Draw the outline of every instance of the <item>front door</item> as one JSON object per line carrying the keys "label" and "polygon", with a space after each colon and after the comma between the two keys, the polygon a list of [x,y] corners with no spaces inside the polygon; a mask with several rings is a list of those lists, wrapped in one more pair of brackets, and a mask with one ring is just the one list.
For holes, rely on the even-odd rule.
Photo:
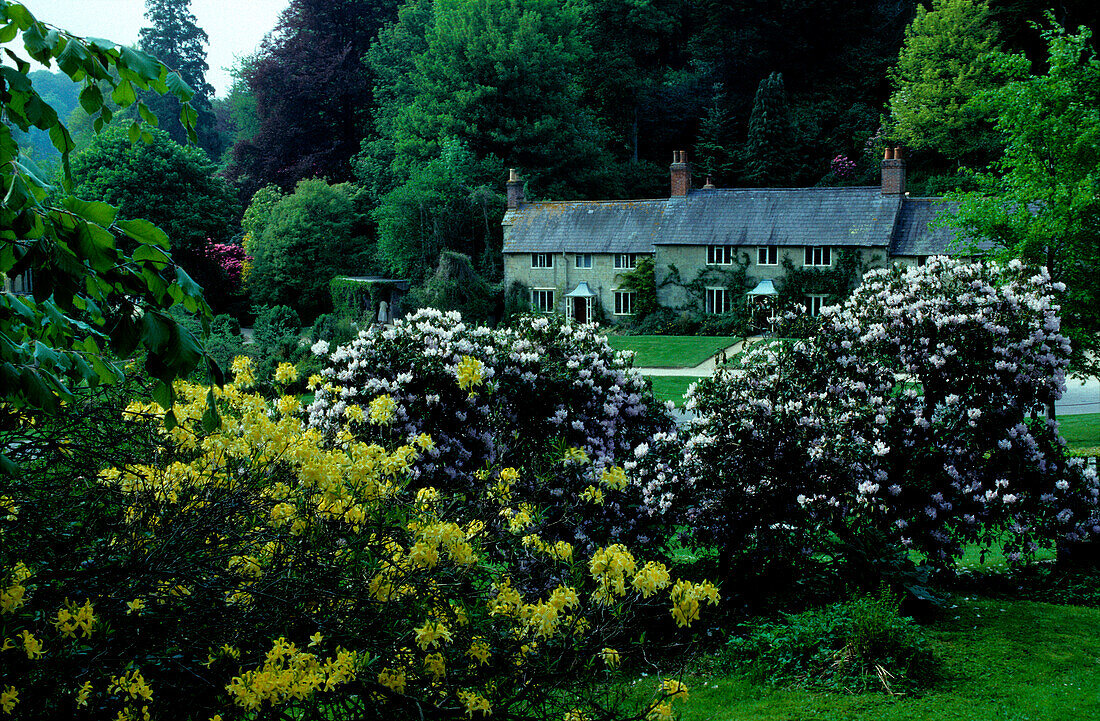
{"label": "front door", "polygon": [[587,305],[587,298],[575,297],[572,299],[573,303],[573,315],[574,321],[580,324],[584,324],[588,322]]}

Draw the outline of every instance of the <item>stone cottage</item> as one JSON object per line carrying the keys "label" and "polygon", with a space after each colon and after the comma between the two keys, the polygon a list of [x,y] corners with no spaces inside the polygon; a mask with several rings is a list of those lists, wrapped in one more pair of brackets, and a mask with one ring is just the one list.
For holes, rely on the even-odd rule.
{"label": "stone cottage", "polygon": [[[931,224],[945,203],[937,198],[912,198],[905,192],[905,163],[899,148],[886,150],[879,186],[760,189],[719,189],[708,183],[699,189],[692,189],[691,169],[684,152],[673,153],[670,197],[650,200],[526,202],[522,182],[513,169],[507,185],[508,210],[504,218],[504,276],[507,287],[517,282],[526,287],[535,310],[560,313],[581,323],[591,320],[597,302],[610,320],[620,320],[635,314],[635,292],[622,287],[624,278],[645,255],[653,257],[659,305],[672,308],[694,308],[706,313],[726,313],[740,295],[769,294],[782,289],[796,269],[827,270],[842,264],[863,270],[895,262],[920,264],[930,255],[947,253],[955,233]],[[801,297],[808,311],[815,315],[829,294],[811,293]]]}

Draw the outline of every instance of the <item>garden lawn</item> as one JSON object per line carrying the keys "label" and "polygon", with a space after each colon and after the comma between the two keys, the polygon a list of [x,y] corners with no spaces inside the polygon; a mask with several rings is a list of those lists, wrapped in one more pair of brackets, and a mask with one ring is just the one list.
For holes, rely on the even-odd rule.
{"label": "garden lawn", "polygon": [[1076,415],[1065,415],[1058,418],[1060,434],[1065,438],[1071,451],[1082,454],[1093,455],[1100,455],[1100,413],[1092,413]]}
{"label": "garden lawn", "polygon": [[654,394],[659,401],[671,400],[679,407],[685,403],[684,395],[689,385],[701,379],[694,376],[650,376]]}
{"label": "garden lawn", "polygon": [[608,336],[608,342],[615,350],[631,350],[635,352],[634,365],[638,367],[657,367],[668,368],[697,366],[720,351],[733,345],[738,339],[730,337],[681,336]]}
{"label": "garden lawn", "polygon": [[[682,717],[684,721],[781,721],[862,719],[878,721],[979,721],[990,719],[1013,721],[1072,721],[1100,717],[1100,609],[1029,602],[957,597],[940,622],[927,629],[935,654],[942,663],[944,678],[932,689],[914,697],[893,697],[880,693],[851,694],[797,689],[771,689],[735,675],[701,675],[684,680],[692,691]],[[638,686],[652,687],[652,678],[640,679]]]}

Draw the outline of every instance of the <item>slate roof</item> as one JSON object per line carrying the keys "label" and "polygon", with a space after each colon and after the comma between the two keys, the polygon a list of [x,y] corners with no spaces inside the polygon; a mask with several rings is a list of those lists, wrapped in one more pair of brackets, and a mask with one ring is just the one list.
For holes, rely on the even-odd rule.
{"label": "slate roof", "polygon": [[882,194],[879,186],[867,187],[779,189],[723,189],[691,191],[688,196],[656,200],[541,202],[525,204],[506,213],[504,252],[557,252],[580,253],[653,252],[656,245],[751,245],[862,247],[889,247],[891,255],[927,255],[946,252],[954,234],[949,230],[928,228],[939,207],[936,199],[912,199]]}
{"label": "slate roof", "polygon": [[902,206],[893,240],[889,252],[891,256],[913,256],[947,254],[956,234],[953,229],[934,227],[934,222],[940,213],[954,214],[957,204],[934,198],[908,198]]}
{"label": "slate roof", "polygon": [[512,227],[505,233],[503,252],[631,253],[652,253],[668,201],[661,199],[629,201],[584,201],[528,203],[506,213],[502,224]]}

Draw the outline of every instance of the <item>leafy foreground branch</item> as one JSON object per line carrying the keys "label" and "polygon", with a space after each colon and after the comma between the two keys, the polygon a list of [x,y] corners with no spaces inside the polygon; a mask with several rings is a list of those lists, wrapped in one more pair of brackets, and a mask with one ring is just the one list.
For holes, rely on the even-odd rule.
{"label": "leafy foreground branch", "polygon": [[[124,360],[140,349],[147,350],[145,369],[161,382],[157,396],[168,406],[172,397],[171,381],[188,373],[204,359],[199,341],[163,311],[177,304],[208,319],[210,313],[199,286],[170,258],[168,237],[145,219],[118,220],[116,207],[71,196],[70,154],[75,143],[54,109],[41,97],[29,78],[32,60],[85,84],[78,100],[98,132],[114,118],[109,102],[122,109],[136,104],[137,114],[129,129],[130,142],[152,139],[139,122],[156,125],[156,117],[136,98],[137,89],[173,94],[182,100],[181,119],[193,138],[195,111],[186,102],[193,93],[177,74],[148,54],[101,40],[80,38],[36,20],[22,4],[0,0],[0,41],[7,56],[0,87],[0,165],[0,274],[10,279],[21,277],[34,286],[32,295],[19,295],[5,290],[0,297],[0,382],[6,401],[16,408],[28,407],[56,411],[61,401],[72,401],[74,387],[116,383],[124,377]],[[33,128],[47,131],[62,160],[61,198],[56,206],[46,202],[52,186],[20,149],[12,128],[26,132]],[[13,462],[0,453],[0,470],[14,472]]]}
{"label": "leafy foreground branch", "polygon": [[[81,492],[51,495],[65,477],[50,463],[8,487],[0,504],[5,711],[20,719],[48,716],[143,718],[447,718],[671,718],[673,702],[688,691],[672,678],[643,707],[623,708],[606,681],[623,661],[662,650],[636,641],[642,624],[689,627],[719,595],[714,585],[674,579],[662,563],[638,559],[622,544],[608,544],[582,559],[566,541],[549,543],[531,531],[542,509],[513,500],[518,470],[485,464],[483,490],[468,498],[414,482],[436,445],[426,433],[386,446],[354,439],[352,427],[395,428],[395,406],[388,394],[345,409],[346,422],[329,444],[322,432],[303,423],[298,397],[284,395],[271,402],[248,390],[255,379],[249,361],[235,362],[235,382],[214,390],[223,420],[214,432],[201,430],[207,387],[177,383],[176,426],[160,426],[165,412],[153,404],[131,403],[117,429],[156,430],[163,443],[99,473],[67,478]],[[627,484],[620,467],[590,468],[591,485],[611,495]],[[466,357],[455,382],[474,393],[484,382],[480,362]],[[41,528],[70,528],[63,543],[47,542]],[[280,384],[294,381],[294,367],[282,365],[275,374]],[[569,464],[585,464],[582,451],[567,449]]]}

